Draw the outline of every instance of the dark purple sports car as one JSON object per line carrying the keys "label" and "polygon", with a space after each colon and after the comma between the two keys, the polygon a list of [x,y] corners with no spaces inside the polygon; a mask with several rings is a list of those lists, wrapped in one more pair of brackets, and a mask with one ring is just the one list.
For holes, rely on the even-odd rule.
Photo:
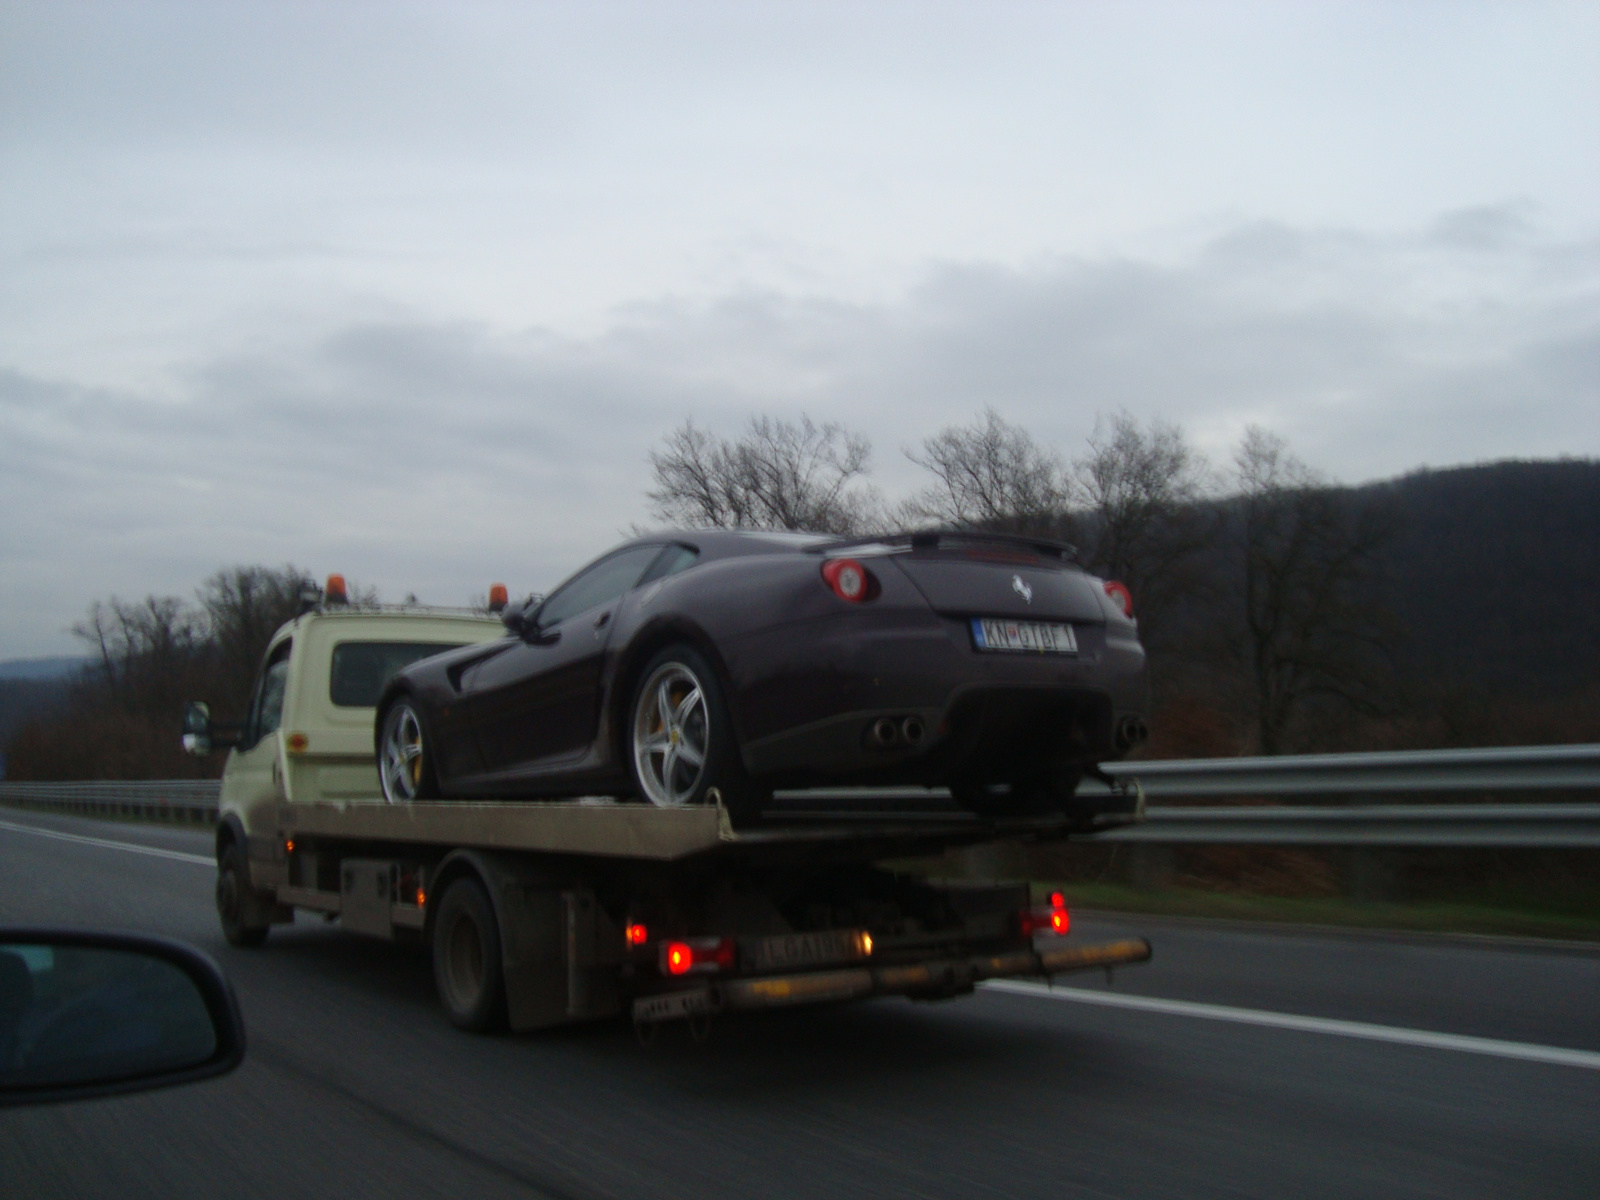
{"label": "dark purple sports car", "polygon": [[377,707],[376,746],[386,799],[631,794],[663,807],[704,802],[714,787],[736,821],[754,818],[775,788],[906,785],[947,786],[958,802],[985,817],[1064,813],[1083,822],[1124,802],[1074,798],[1081,774],[1142,740],[1147,696],[1145,661],[1125,588],[1086,574],[1061,543],[977,533],[921,533],[859,539],[779,533],[694,531],[635,539],[591,563],[547,597],[504,612],[508,637],[427,658],[399,672]]}

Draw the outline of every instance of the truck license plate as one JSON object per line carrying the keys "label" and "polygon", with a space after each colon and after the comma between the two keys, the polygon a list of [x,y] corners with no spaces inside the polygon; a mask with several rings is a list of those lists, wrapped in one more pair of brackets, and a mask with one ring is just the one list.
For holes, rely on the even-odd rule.
{"label": "truck license plate", "polygon": [[973,618],[971,622],[975,645],[980,651],[1026,653],[1063,654],[1076,654],[1078,650],[1073,629],[1069,624]]}
{"label": "truck license plate", "polygon": [[633,1008],[633,1020],[637,1023],[649,1023],[665,1020],[678,1019],[710,1013],[713,1007],[709,989],[700,989],[665,993],[636,999]]}
{"label": "truck license plate", "polygon": [[745,944],[743,956],[750,968],[759,973],[853,961],[867,955],[861,932],[853,930],[833,930],[762,937]]}

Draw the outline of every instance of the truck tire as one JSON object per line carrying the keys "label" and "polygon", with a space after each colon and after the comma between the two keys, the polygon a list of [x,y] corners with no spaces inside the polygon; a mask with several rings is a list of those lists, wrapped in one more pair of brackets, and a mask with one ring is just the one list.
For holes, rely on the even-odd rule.
{"label": "truck tire", "polygon": [[473,1032],[489,1032],[504,1028],[506,1005],[500,934],[493,906],[483,886],[473,877],[461,877],[448,885],[433,919],[432,955],[437,994],[450,1022],[459,1028]]}
{"label": "truck tire", "polygon": [[627,763],[637,794],[658,807],[678,807],[705,803],[712,788],[716,789],[735,824],[751,824],[758,814],[761,796],[746,774],[717,676],[702,654],[686,644],[673,644],[654,654],[642,671],[629,706],[626,743]]}
{"label": "truck tire", "polygon": [[383,797],[390,803],[406,803],[439,797],[439,789],[431,744],[420,709],[412,698],[403,694],[395,700],[385,712],[379,737],[378,764]]}
{"label": "truck tire", "polygon": [[270,926],[247,924],[243,918],[250,884],[244,856],[238,844],[230,842],[222,851],[218,861],[218,876],[216,886],[216,904],[224,936],[231,945],[244,948],[260,947],[267,938]]}

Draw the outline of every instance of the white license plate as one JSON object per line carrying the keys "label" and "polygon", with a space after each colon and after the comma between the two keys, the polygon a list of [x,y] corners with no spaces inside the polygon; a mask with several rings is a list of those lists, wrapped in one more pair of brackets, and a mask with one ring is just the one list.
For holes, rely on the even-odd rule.
{"label": "white license plate", "polygon": [[975,645],[981,651],[1058,654],[1074,654],[1078,652],[1073,628],[1067,624],[973,618],[971,622]]}
{"label": "white license plate", "polygon": [[847,962],[863,957],[861,930],[834,930],[828,931],[770,936],[751,940],[741,946],[741,956],[747,958],[749,967],[756,972],[768,972]]}

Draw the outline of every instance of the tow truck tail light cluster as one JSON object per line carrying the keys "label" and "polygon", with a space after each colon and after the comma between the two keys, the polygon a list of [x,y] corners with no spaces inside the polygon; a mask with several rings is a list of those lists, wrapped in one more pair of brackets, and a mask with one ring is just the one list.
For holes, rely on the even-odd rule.
{"label": "tow truck tail light cluster", "polygon": [[731,969],[735,963],[736,949],[734,939],[710,937],[665,941],[660,946],[660,968],[663,975],[679,976],[691,973],[713,972]]}
{"label": "tow truck tail light cluster", "polygon": [[1020,910],[1017,915],[1021,934],[1027,937],[1039,932],[1065,936],[1070,930],[1070,918],[1063,895],[1059,892],[1051,894],[1047,905]]}
{"label": "tow truck tail light cluster", "polygon": [[822,565],[821,572],[824,580],[839,598],[850,603],[860,603],[872,599],[880,589],[876,579],[866,567],[855,559],[829,559]]}

